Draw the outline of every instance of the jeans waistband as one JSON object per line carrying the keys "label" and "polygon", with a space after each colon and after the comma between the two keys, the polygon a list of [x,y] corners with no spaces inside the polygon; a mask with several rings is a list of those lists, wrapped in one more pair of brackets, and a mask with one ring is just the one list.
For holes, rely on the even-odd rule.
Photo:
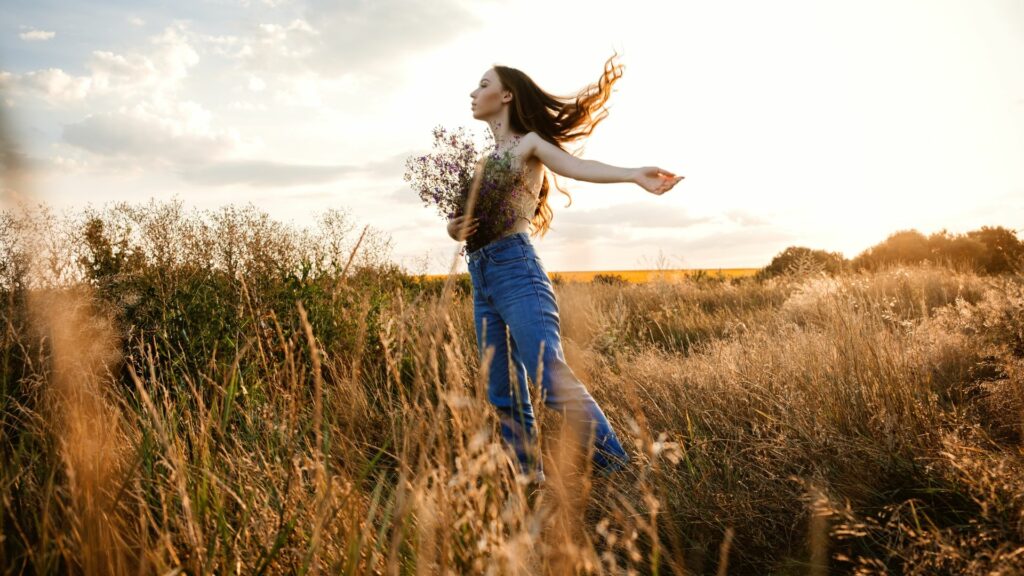
{"label": "jeans waistband", "polygon": [[472,252],[467,253],[465,257],[467,263],[474,262],[484,257],[485,254],[489,255],[495,251],[510,244],[529,244],[529,234],[526,232],[517,232],[500,238],[491,242],[484,246]]}

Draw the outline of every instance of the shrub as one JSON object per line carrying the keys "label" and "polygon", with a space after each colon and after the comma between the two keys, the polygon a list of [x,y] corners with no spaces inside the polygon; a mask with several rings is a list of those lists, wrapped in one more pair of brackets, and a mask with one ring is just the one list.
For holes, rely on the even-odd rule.
{"label": "shrub", "polygon": [[621,274],[607,273],[598,273],[592,278],[592,282],[596,284],[615,285],[627,285],[628,281]]}
{"label": "shrub", "polygon": [[758,272],[757,277],[763,279],[785,274],[802,274],[810,271],[836,274],[844,269],[846,260],[841,253],[816,250],[810,248],[797,246],[790,246],[773,258],[770,264]]}
{"label": "shrub", "polygon": [[1014,231],[1001,227],[985,227],[962,234],[954,234],[944,230],[926,236],[915,230],[906,230],[895,233],[882,242],[864,251],[852,260],[851,264],[854,269],[879,270],[885,267],[903,264],[915,264],[927,261],[956,268],[966,268],[989,274],[997,274],[1018,271],[1024,258],[1024,244],[1016,236]]}

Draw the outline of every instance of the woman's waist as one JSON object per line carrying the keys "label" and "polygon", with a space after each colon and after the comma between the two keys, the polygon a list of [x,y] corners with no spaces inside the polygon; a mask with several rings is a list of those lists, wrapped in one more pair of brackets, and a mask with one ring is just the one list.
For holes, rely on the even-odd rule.
{"label": "woman's waist", "polygon": [[467,250],[466,257],[467,261],[472,261],[481,257],[486,253],[488,254],[493,253],[505,248],[510,245],[519,244],[532,248],[532,244],[529,238],[529,232],[526,230],[511,230],[477,248],[471,250]]}
{"label": "woman's waist", "polygon": [[467,252],[470,253],[476,252],[484,248],[492,247],[503,241],[507,241],[513,237],[520,235],[529,243],[529,222],[519,221],[514,225],[503,231],[488,237],[479,238],[474,243],[472,238],[467,243]]}

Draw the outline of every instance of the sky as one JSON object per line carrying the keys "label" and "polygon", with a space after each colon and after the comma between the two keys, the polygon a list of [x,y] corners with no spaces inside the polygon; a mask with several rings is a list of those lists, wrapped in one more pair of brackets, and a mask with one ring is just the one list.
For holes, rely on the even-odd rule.
{"label": "sky", "polygon": [[487,68],[498,63],[523,70],[550,94],[569,95],[598,80],[605,61],[616,51],[624,69],[608,103],[609,114],[588,139],[582,156],[623,167],[658,166],[687,178],[659,197],[632,183],[596,184],[560,178],[573,201],[554,189],[548,199],[555,215],[548,235],[532,239],[548,271],[761,267],[790,245],[855,255],[899,230],[966,232],[986,224],[1024,231],[1024,3],[1019,0],[705,1],[363,0],[194,0],[190,2],[5,0],[0,29],[0,102],[32,176],[21,184],[59,209],[177,198],[198,210],[250,202],[280,221],[312,226],[320,212],[337,207],[391,238],[392,258],[415,273],[465,271],[442,219],[403,182],[404,159],[430,151],[434,126],[465,127],[482,140],[489,127],[471,116],[469,95]]}

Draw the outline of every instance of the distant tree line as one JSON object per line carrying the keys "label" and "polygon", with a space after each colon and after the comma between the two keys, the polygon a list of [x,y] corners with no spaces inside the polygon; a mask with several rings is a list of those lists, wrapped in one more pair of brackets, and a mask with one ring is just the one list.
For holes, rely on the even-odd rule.
{"label": "distant tree line", "polygon": [[775,256],[769,265],[759,271],[757,276],[764,278],[805,270],[821,271],[831,275],[842,272],[873,271],[897,264],[919,264],[927,261],[938,264],[970,269],[983,274],[997,274],[1021,271],[1024,267],[1024,244],[1012,229],[984,226],[979,229],[960,234],[951,233],[944,229],[926,236],[915,229],[897,231],[878,244],[867,249],[852,259],[845,258],[841,253],[796,246],[790,246]]}

